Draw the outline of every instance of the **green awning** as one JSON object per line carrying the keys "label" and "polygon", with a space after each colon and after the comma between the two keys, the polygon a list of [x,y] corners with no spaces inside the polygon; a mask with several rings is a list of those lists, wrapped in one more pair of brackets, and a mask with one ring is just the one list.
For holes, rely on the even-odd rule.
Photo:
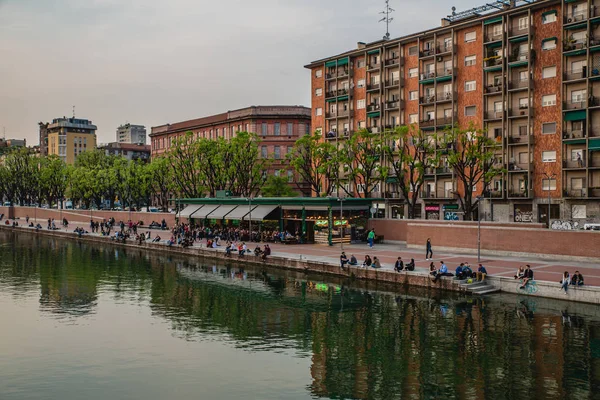
{"label": "green awning", "polygon": [[528,63],[527,59],[526,61],[523,61],[511,63],[507,66],[510,68],[514,68],[524,66],[526,66]]}
{"label": "green awning", "polygon": [[344,95],[346,96],[341,96],[336,99],[339,101],[344,101],[348,100],[349,96],[348,98],[348,95]]}
{"label": "green awning", "polygon": [[377,54],[381,51],[378,49],[373,49],[375,50],[371,50],[366,53],[368,54]]}
{"label": "green awning", "polygon": [[349,59],[347,56],[346,58],[340,59],[337,60],[337,64],[338,66],[343,65],[347,65],[349,63]]}
{"label": "green awning", "polygon": [[589,20],[591,24],[595,24],[600,23],[600,17],[594,17],[596,18],[592,18]]}
{"label": "green awning", "polygon": [[600,44],[599,46],[591,47],[590,49],[590,53],[592,53],[600,51]]}
{"label": "green awning", "polygon": [[552,10],[544,12],[543,11],[542,16],[544,16],[554,14],[556,15],[557,14],[557,10]]}
{"label": "green awning", "polygon": [[577,50],[565,52],[564,55],[567,56],[585,55],[586,53],[586,49],[580,49],[582,50]]}
{"label": "green awning", "polygon": [[374,111],[376,112],[371,112],[367,113],[367,117],[371,118],[375,118],[380,116],[380,111]]}
{"label": "green awning", "polygon": [[334,97],[332,98],[330,98],[326,99],[326,102],[335,102],[336,100],[336,98]]}
{"label": "green awning", "polygon": [[501,71],[502,69],[502,65],[498,65],[500,66],[486,67],[483,69],[487,72],[492,72]]}
{"label": "green awning", "polygon": [[591,151],[600,151],[600,138],[593,138],[595,139],[590,139],[588,145],[588,150]]}
{"label": "green awning", "polygon": [[569,140],[567,144],[569,145],[584,144],[586,143],[586,139],[578,139],[576,140]]}
{"label": "green awning", "polygon": [[573,111],[565,113],[564,120],[567,121],[572,121],[585,120],[586,118],[586,111],[584,110],[576,110],[578,111]]}
{"label": "green awning", "polygon": [[486,48],[497,48],[502,47],[502,41],[496,41],[498,42],[493,42],[489,44],[485,44]]}
{"label": "green awning", "polygon": [[556,42],[558,41],[557,37],[547,37],[549,38],[545,38],[540,42],[544,43],[548,41],[556,41]]}
{"label": "green awning", "polygon": [[572,30],[576,29],[585,28],[587,27],[587,22],[577,24],[568,26],[565,27],[566,30]]}
{"label": "green awning", "polygon": [[419,83],[422,84],[427,84],[434,83],[434,79],[432,78],[430,79],[420,80]]}
{"label": "green awning", "polygon": [[334,67],[338,64],[337,63],[334,59],[334,61],[329,61],[325,63],[325,67]]}
{"label": "green awning", "polygon": [[528,35],[523,35],[525,36],[521,36],[509,39],[510,42],[512,43],[516,43],[523,42],[528,40]]}
{"label": "green awning", "polygon": [[452,75],[446,75],[448,76],[444,76],[436,78],[436,81],[439,82],[449,81],[452,80]]}
{"label": "green awning", "polygon": [[500,16],[495,18],[489,19],[484,21],[484,25],[488,25],[500,22],[502,21],[502,16]]}
{"label": "green awning", "polygon": [[386,183],[398,183],[398,178],[396,177],[390,177],[386,178]]}

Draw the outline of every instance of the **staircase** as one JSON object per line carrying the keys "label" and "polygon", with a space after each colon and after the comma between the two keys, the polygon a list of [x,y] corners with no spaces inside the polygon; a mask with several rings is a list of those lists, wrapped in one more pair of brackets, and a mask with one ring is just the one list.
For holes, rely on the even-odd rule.
{"label": "staircase", "polygon": [[486,280],[482,282],[474,281],[471,283],[466,283],[469,281],[467,279],[458,281],[459,286],[466,289],[467,292],[473,294],[478,295],[482,295],[500,292],[500,289],[488,284],[488,281]]}

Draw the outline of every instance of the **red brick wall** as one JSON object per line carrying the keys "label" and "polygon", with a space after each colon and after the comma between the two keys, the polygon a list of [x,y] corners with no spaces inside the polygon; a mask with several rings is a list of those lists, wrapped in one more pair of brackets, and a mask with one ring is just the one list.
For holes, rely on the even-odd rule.
{"label": "red brick wall", "polygon": [[[326,112],[325,99],[325,93],[327,89],[325,78],[327,72],[324,64],[311,70],[310,69],[311,77],[311,111],[312,121],[311,125],[314,132],[318,127],[322,129],[323,134],[326,134],[325,117]],[[323,92],[322,96],[316,96],[314,90],[318,88],[322,88]],[[322,108],[322,116],[316,116],[316,108]],[[316,71],[321,69],[322,73],[320,78],[316,78]]]}
{"label": "red brick wall", "polygon": [[[358,56],[352,60],[354,67],[353,71],[354,77],[353,75],[354,88],[352,92],[353,94],[353,110],[354,118],[352,128],[351,130],[358,131],[358,123],[362,121],[364,126],[366,127],[366,106],[362,109],[357,109],[357,100],[365,100],[366,104],[366,88],[367,83],[366,78],[366,57],[362,56]],[[365,80],[365,85],[363,88],[359,88],[357,84],[359,80]],[[364,61],[365,66],[358,68],[358,61],[360,60]]]}
{"label": "red brick wall", "polygon": [[409,100],[409,93],[412,91],[420,92],[419,83],[419,75],[409,79],[409,70],[415,68],[419,68],[419,62],[418,53],[413,56],[408,56],[408,48],[419,45],[417,41],[403,45],[403,56],[405,60],[405,64],[404,71],[402,75],[405,80],[404,93],[403,98],[405,99],[404,120],[407,125],[409,122],[409,115],[414,114],[419,114],[419,100]]}
{"label": "red brick wall", "polygon": [[[533,178],[534,196],[539,197],[548,197],[548,191],[542,191],[543,172],[556,175],[557,189],[549,194],[554,198],[561,198],[562,128],[562,93],[561,89],[562,59],[561,25],[562,17],[560,3],[532,12],[533,19],[534,35],[533,41],[536,58],[533,65],[534,83],[534,90],[533,94],[534,110],[533,128],[534,142],[533,150],[534,174]],[[558,38],[556,50],[542,50],[542,39],[551,37]],[[542,24],[542,13],[550,10],[557,10],[557,22]],[[557,158],[555,163],[542,163],[542,151],[556,151]],[[557,122],[556,134],[542,134],[542,124],[546,122]],[[556,94],[556,106],[542,107],[542,95]],[[556,66],[556,77],[543,79],[542,74],[543,67]]]}

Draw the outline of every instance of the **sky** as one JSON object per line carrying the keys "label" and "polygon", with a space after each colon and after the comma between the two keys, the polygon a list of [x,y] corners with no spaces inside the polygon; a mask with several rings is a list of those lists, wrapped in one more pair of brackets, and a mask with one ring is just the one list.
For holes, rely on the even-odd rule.
{"label": "sky", "polygon": [[[0,0],[0,135],[4,130],[6,138],[26,138],[28,145],[38,144],[38,123],[73,114],[74,105],[76,117],[90,119],[97,127],[98,143],[115,141],[115,128],[126,122],[145,125],[150,133],[150,127],[214,114],[252,105],[310,105],[310,73],[303,66],[313,61],[355,48],[358,41],[372,42],[385,35],[385,24],[377,23],[385,6],[384,0],[88,0]],[[471,0],[390,0],[390,7],[395,9],[390,27],[391,38],[439,26],[441,18],[449,14],[453,5],[459,12],[487,2]]]}

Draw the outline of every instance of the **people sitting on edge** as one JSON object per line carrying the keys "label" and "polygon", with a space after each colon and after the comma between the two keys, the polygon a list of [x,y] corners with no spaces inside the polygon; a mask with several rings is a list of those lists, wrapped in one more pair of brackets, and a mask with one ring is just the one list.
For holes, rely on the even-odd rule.
{"label": "people sitting on edge", "polygon": [[19,226],[17,221],[15,221],[17,220],[13,221],[12,227],[18,227]]}
{"label": "people sitting on edge", "polygon": [[463,275],[466,280],[475,276],[475,274],[468,263],[464,263],[463,268]]}
{"label": "people sitting on edge", "polygon": [[267,244],[265,244],[262,256],[262,260],[265,261],[266,261],[267,257],[271,254],[271,250],[269,245]]}
{"label": "people sitting on edge", "polygon": [[515,275],[514,274],[514,279],[522,279],[524,275],[524,270],[523,266],[519,266],[519,267]]}
{"label": "people sitting on edge", "polygon": [[348,262],[348,259],[345,253],[346,252],[342,252],[340,256],[340,266],[343,270],[345,266]]}
{"label": "people sitting on edge", "polygon": [[152,241],[153,243],[160,242],[161,238],[158,234]]}
{"label": "people sitting on edge", "polygon": [[372,261],[369,255],[365,255],[364,261],[363,262],[362,267],[370,267],[372,263]]}
{"label": "people sitting on edge", "polygon": [[480,281],[484,281],[487,275],[487,271],[485,267],[480,263],[478,267],[477,274],[477,280]]}
{"label": "people sitting on edge", "polygon": [[397,272],[401,272],[404,268],[404,264],[401,257],[398,257],[397,261],[395,263],[394,270]]}
{"label": "people sitting on edge", "polygon": [[254,249],[254,253],[257,257],[261,255],[263,251],[260,247],[261,246],[257,244],[256,248]]}
{"label": "people sitting on edge", "polygon": [[442,276],[453,276],[453,274],[448,272],[447,267],[443,261],[439,261],[441,265],[439,270],[435,277],[434,282],[435,282]]}
{"label": "people sitting on edge", "polygon": [[561,289],[563,289],[565,295],[568,294],[568,286],[570,285],[571,281],[568,271],[565,271],[560,282],[559,282],[561,285]]}
{"label": "people sitting on edge", "polygon": [[381,264],[378,258],[379,257],[374,256],[373,260],[372,267],[377,269],[380,268],[381,268]]}
{"label": "people sitting on edge", "polygon": [[523,281],[521,287],[520,285],[520,289],[524,289],[529,282],[534,279],[534,275],[529,264],[527,264],[524,271],[523,276]]}
{"label": "people sitting on edge", "polygon": [[584,285],[584,279],[582,275],[579,271],[575,271],[571,279],[571,285],[578,286]]}
{"label": "people sitting on edge", "polygon": [[30,224],[29,222],[29,227],[34,227],[34,225],[32,221]]}
{"label": "people sitting on edge", "polygon": [[415,269],[415,263],[414,258],[411,258],[411,260],[407,265],[406,263],[405,269],[408,271],[414,271]]}
{"label": "people sitting on edge", "polygon": [[464,279],[463,271],[464,263],[461,263],[455,270],[455,274],[457,279],[461,280]]}
{"label": "people sitting on edge", "polygon": [[172,246],[176,243],[174,236],[170,236],[172,237],[168,240],[167,241],[167,246],[171,247]]}
{"label": "people sitting on edge", "polygon": [[438,273],[434,263],[432,262],[431,261],[429,268],[429,273],[431,277],[435,278],[437,276],[437,272]]}
{"label": "people sitting on edge", "polygon": [[245,244],[240,244],[238,247],[238,255],[240,256],[244,256],[245,250],[244,248]]}
{"label": "people sitting on edge", "polygon": [[350,258],[349,265],[354,266],[358,265],[358,262],[355,256],[354,255],[353,253]]}
{"label": "people sitting on edge", "polygon": [[232,249],[232,245],[230,241],[227,241],[226,243],[225,252],[226,256],[230,256],[231,254]]}

